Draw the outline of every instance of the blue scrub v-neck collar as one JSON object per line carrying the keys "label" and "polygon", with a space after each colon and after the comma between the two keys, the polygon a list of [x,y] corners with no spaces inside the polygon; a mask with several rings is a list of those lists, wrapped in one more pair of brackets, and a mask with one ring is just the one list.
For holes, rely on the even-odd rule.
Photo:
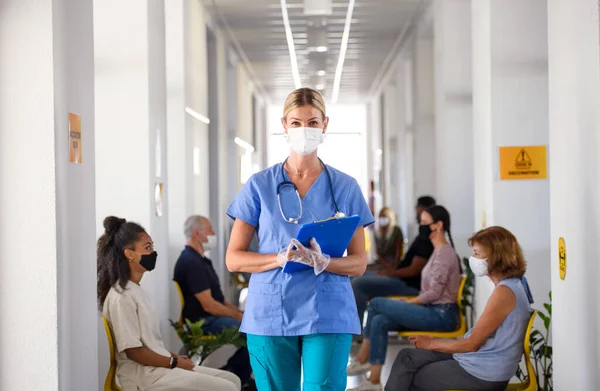
{"label": "blue scrub v-neck collar", "polygon": [[[305,200],[310,194],[317,183],[325,173],[326,168],[324,162],[322,168],[322,169],[319,175],[311,185],[304,196],[300,196],[301,200]],[[293,182],[287,173],[284,167],[283,168],[284,162],[282,162],[280,167],[280,172],[283,172],[284,179],[293,183]]]}

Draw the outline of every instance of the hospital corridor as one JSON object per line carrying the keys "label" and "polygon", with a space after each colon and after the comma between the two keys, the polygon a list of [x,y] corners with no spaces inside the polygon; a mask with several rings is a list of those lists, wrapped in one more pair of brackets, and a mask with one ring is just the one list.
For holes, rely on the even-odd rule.
{"label": "hospital corridor", "polygon": [[40,391],[600,391],[600,157],[600,1],[594,0],[0,0],[0,390]]}

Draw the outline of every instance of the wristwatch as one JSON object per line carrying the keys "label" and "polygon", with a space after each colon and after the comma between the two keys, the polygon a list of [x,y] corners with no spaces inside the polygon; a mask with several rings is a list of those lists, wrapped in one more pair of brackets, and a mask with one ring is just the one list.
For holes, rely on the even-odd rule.
{"label": "wristwatch", "polygon": [[178,362],[178,358],[174,357],[171,357],[170,360],[170,368],[173,369],[177,367]]}

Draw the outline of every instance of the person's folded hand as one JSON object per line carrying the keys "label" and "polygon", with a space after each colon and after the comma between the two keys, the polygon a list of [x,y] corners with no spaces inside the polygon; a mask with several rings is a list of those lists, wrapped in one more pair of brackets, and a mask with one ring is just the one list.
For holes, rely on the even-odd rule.
{"label": "person's folded hand", "polygon": [[292,239],[291,244],[296,247],[295,252],[291,259],[293,261],[305,264],[314,268],[315,275],[318,275],[326,269],[331,260],[330,256],[322,253],[320,246],[313,237],[310,241],[311,246],[307,247],[303,245],[296,239]]}
{"label": "person's folded hand", "polygon": [[283,248],[278,252],[277,257],[277,264],[281,267],[283,268],[288,261],[291,261],[294,256],[296,252],[293,248],[294,244],[290,243],[287,248]]}

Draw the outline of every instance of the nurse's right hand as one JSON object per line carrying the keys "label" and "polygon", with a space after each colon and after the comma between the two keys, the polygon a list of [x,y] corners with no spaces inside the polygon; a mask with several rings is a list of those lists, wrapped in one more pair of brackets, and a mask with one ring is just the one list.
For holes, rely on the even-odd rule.
{"label": "nurse's right hand", "polygon": [[177,367],[182,369],[189,370],[191,370],[190,371],[194,369],[195,365],[189,358],[185,357],[185,358],[180,356],[177,363]]}
{"label": "nurse's right hand", "polygon": [[277,263],[280,267],[284,267],[287,262],[293,258],[295,254],[295,250],[293,249],[293,245],[291,242],[287,248],[285,248],[281,249],[277,255]]}

